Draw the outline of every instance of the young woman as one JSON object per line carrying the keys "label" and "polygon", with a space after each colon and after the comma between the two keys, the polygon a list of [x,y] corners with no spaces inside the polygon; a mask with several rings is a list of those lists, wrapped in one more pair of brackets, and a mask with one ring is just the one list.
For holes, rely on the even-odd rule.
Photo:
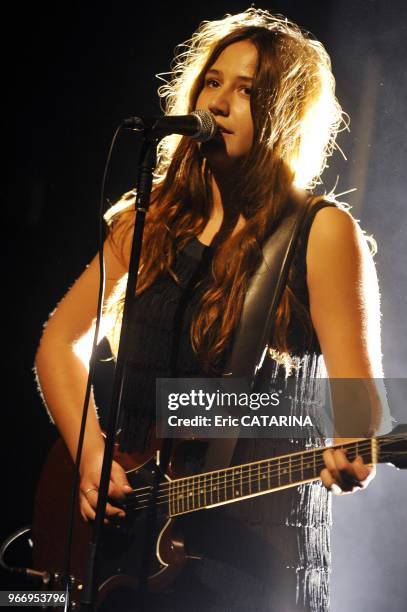
{"label": "young woman", "polygon": [[[201,145],[187,138],[171,137],[162,142],[151,204],[147,217],[133,322],[122,443],[127,450],[143,450],[154,418],[151,408],[157,377],[221,376],[239,319],[248,283],[261,258],[261,247],[287,212],[287,203],[296,187],[311,188],[322,173],[343,117],[335,95],[329,57],[321,44],[286,20],[257,9],[251,9],[201,26],[178,57],[171,82],[160,89],[170,114],[185,114],[199,108],[213,113],[220,135]],[[328,610],[329,601],[329,570],[330,488],[339,493],[363,487],[374,474],[360,457],[349,463],[344,452],[327,450],[320,481],[196,514],[186,527],[192,552],[196,550],[202,559],[187,567],[167,592],[151,596],[144,604],[147,610],[263,611]],[[364,235],[348,211],[315,197],[302,234],[286,288],[277,313],[273,335],[263,369],[265,382],[292,375],[300,386],[327,372],[329,377],[370,379],[381,375],[379,294],[374,266]],[[89,331],[95,318],[99,277],[97,256],[68,292],[46,324],[35,362],[43,398],[70,452],[75,457],[87,371],[75,351],[75,343]],[[114,353],[122,303],[123,279],[128,268],[131,231],[134,224],[134,194],[130,192],[109,213],[110,232],[104,246],[107,277],[105,326]],[[85,521],[94,519],[104,445],[93,399],[88,418],[81,468],[80,510]],[[298,442],[283,440],[238,440],[232,464],[298,451]],[[122,466],[113,461],[108,495],[120,500],[130,489]],[[106,509],[107,518],[124,512],[112,502]]]}

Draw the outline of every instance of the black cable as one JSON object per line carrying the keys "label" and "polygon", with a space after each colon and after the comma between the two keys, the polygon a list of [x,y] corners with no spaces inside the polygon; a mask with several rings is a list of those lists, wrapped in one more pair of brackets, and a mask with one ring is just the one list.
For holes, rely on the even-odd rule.
{"label": "black cable", "polygon": [[98,250],[99,256],[99,268],[100,278],[96,320],[92,346],[91,356],[89,362],[89,371],[83,406],[82,417],[74,468],[74,477],[71,491],[69,515],[68,527],[65,545],[63,579],[65,583],[65,610],[67,610],[69,605],[70,569],[71,561],[73,528],[75,509],[80,479],[79,468],[82,454],[85,431],[92,385],[96,362],[96,350],[97,346],[102,313],[105,285],[105,277],[104,254],[103,249],[105,236],[104,223],[105,201],[105,188],[112,154],[119,132],[124,127],[122,123],[116,130],[113,136],[108,153],[102,178],[101,189],[99,213]]}
{"label": "black cable", "polygon": [[[5,558],[6,552],[10,545],[12,544],[25,534],[31,532],[31,524],[20,528],[14,532],[3,541],[0,546],[0,566],[5,570],[12,574],[16,574],[25,578],[31,578],[41,579],[43,584],[49,584],[52,575],[47,571],[41,571],[26,567],[20,567],[10,566],[6,563]],[[29,537],[27,542],[30,542]]]}

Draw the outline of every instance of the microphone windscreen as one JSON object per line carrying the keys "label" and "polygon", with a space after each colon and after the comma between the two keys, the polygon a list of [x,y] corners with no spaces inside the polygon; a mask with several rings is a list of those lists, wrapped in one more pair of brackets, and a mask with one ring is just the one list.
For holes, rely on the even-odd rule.
{"label": "microphone windscreen", "polygon": [[210,112],[202,109],[195,110],[191,114],[196,116],[199,119],[200,127],[199,131],[192,137],[200,142],[205,142],[213,138],[217,132],[218,128],[214,115]]}

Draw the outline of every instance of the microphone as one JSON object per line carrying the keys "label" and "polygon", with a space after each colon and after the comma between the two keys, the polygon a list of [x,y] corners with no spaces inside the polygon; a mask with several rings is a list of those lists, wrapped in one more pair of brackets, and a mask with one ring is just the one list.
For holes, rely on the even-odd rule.
{"label": "microphone", "polygon": [[211,112],[199,109],[187,115],[182,116],[170,115],[159,117],[142,118],[140,117],[131,117],[124,120],[122,125],[126,128],[138,131],[147,131],[155,137],[160,138],[173,134],[177,134],[187,136],[200,142],[204,142],[213,138],[218,131],[218,127],[215,118]]}

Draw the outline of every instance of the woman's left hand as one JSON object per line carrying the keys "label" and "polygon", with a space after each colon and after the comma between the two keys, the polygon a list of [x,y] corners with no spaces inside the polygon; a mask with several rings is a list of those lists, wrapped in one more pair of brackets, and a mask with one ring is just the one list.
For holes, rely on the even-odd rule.
{"label": "woman's left hand", "polygon": [[323,456],[326,468],[322,469],[320,476],[323,483],[327,489],[332,491],[336,495],[352,493],[358,490],[365,488],[374,477],[376,472],[375,466],[366,465],[361,456],[357,456],[355,460],[351,462],[346,458],[346,450],[340,449],[328,449],[324,451]]}

